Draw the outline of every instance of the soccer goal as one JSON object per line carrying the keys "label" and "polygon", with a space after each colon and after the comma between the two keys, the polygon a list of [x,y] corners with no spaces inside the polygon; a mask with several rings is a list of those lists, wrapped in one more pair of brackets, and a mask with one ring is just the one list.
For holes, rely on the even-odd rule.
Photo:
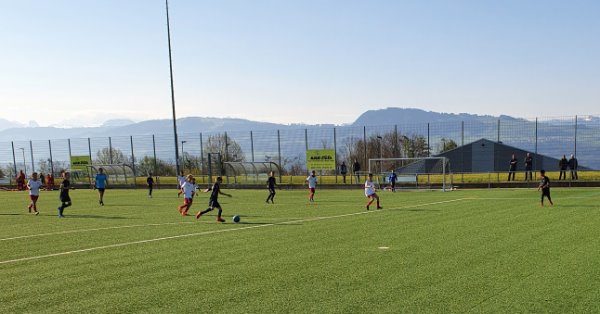
{"label": "soccer goal", "polygon": [[95,175],[99,172],[99,168],[103,168],[105,174],[107,174],[109,183],[111,185],[116,185],[126,187],[135,187],[135,181],[136,177],[133,169],[130,165],[122,164],[106,164],[104,165],[92,165],[86,166],[90,184],[94,179]]}
{"label": "soccer goal", "polygon": [[397,175],[396,185],[396,189],[426,189],[447,191],[448,171],[447,172],[448,160],[446,157],[420,157],[418,158],[373,158],[368,160],[368,166],[369,172],[374,174],[374,181],[378,184],[380,189],[387,189],[390,185],[389,178],[393,169]]}

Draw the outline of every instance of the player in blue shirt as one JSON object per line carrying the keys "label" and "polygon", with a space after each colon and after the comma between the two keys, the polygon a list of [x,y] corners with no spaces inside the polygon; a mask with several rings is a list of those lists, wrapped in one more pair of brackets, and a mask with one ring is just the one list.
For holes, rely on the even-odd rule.
{"label": "player in blue shirt", "polygon": [[99,173],[95,176],[94,188],[98,190],[99,194],[99,205],[104,206],[103,198],[106,187],[108,184],[108,177],[104,172],[104,168],[100,168],[98,169]]}
{"label": "player in blue shirt", "polygon": [[388,180],[390,183],[390,190],[393,192],[395,192],[395,186],[397,179],[397,175],[396,175],[394,170],[393,169],[390,175],[389,174]]}

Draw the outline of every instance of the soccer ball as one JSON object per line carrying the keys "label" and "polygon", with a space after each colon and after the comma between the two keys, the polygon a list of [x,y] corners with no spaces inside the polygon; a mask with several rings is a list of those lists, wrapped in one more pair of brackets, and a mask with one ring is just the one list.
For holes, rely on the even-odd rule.
{"label": "soccer ball", "polygon": [[234,223],[239,223],[241,219],[239,215],[237,215],[233,216],[233,219],[232,219]]}

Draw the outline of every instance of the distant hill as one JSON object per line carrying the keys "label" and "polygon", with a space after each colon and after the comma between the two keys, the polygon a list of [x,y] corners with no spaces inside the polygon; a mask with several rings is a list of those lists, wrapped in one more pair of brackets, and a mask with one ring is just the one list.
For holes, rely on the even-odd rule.
{"label": "distant hill", "polygon": [[24,125],[17,122],[15,122],[0,118],[0,131],[3,130],[13,128],[23,127]]}
{"label": "distant hill", "polygon": [[463,113],[458,114],[450,113],[441,113],[412,108],[385,108],[387,109],[370,110],[360,115],[351,125],[358,126],[389,125],[409,125],[425,123],[445,123],[456,122],[460,123],[461,121],[468,122],[488,122],[500,120],[519,121],[525,121],[526,120],[503,115],[496,117],[488,115],[478,115]]}

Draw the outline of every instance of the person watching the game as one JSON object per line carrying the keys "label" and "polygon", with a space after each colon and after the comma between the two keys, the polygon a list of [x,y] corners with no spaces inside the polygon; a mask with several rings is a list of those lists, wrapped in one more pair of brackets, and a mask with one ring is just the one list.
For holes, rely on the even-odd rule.
{"label": "person watching the game", "polygon": [[511,158],[509,166],[508,181],[511,181],[511,175],[513,182],[515,179],[515,173],[517,166],[518,161],[515,156],[515,154],[512,154],[512,158]]}
{"label": "person watching the game", "polygon": [[525,181],[532,180],[532,169],[533,159],[530,153],[527,153],[527,154],[524,161],[525,165]]}
{"label": "person watching the game", "polygon": [[396,176],[395,170],[392,169],[390,176],[389,174],[388,180],[390,183],[390,190],[393,192],[395,192],[395,187],[397,179],[397,174]]}
{"label": "person watching the game", "polygon": [[149,173],[146,182],[147,182],[148,192],[148,197],[151,198],[152,198],[152,194],[153,190],[154,180],[152,176],[152,173]]}
{"label": "person watching the game", "polygon": [[572,180],[578,180],[577,170],[578,166],[578,162],[576,158],[575,158],[573,154],[571,154],[570,158],[568,161],[568,166],[570,170]]}
{"label": "person watching the game", "polygon": [[563,156],[559,161],[559,170],[560,168],[559,180],[563,179],[566,180],[566,170],[568,166],[568,160],[567,160],[565,155],[563,155]]}

